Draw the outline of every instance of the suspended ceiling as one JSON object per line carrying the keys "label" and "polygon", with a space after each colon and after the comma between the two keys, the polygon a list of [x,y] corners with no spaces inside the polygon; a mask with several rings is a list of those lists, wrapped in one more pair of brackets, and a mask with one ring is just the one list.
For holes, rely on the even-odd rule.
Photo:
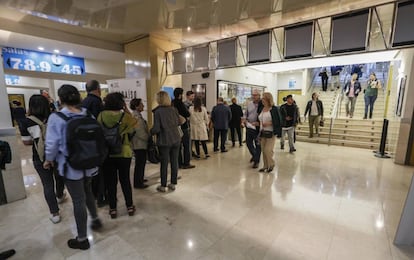
{"label": "suspended ceiling", "polygon": [[31,1],[21,0],[0,0],[0,45],[32,49],[36,48],[35,44],[39,41],[46,44],[51,40],[50,45],[54,45],[56,40],[67,44],[67,48],[81,49],[83,45],[91,48],[82,51],[85,57],[94,56],[102,58],[102,53],[91,51],[95,48],[116,52],[123,52],[123,44],[149,35],[186,46],[197,44],[283,25],[295,23],[329,15],[341,13],[391,1],[388,0],[281,0],[35,0]]}

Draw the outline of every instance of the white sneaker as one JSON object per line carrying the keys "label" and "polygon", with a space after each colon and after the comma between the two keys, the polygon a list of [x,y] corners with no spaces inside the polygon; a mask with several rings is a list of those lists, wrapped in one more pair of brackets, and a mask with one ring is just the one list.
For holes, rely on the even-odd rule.
{"label": "white sneaker", "polygon": [[60,204],[63,203],[66,199],[66,192],[64,191],[62,196],[59,198],[57,198],[57,202]]}
{"label": "white sneaker", "polygon": [[49,218],[52,222],[52,223],[56,224],[60,222],[61,222],[61,218],[60,215],[51,215],[51,217]]}

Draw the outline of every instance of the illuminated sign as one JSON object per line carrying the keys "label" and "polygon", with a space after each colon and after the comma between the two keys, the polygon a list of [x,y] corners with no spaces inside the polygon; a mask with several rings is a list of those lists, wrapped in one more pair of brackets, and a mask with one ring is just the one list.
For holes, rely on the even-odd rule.
{"label": "illuminated sign", "polygon": [[66,74],[79,75],[85,75],[85,70],[84,60],[83,58],[67,56],[56,54],[47,53],[27,50],[23,49],[4,47],[2,51],[4,66],[5,69],[10,69],[30,71],[45,72]]}
{"label": "illuminated sign", "polygon": [[6,73],[5,78],[6,85],[19,85],[20,83],[20,78],[19,76],[11,75],[7,75]]}

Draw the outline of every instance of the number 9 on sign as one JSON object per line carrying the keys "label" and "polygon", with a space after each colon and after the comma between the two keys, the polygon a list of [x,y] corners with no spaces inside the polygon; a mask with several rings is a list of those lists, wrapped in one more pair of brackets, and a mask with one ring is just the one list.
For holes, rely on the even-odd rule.
{"label": "number 9 on sign", "polygon": [[50,72],[51,70],[51,66],[48,62],[44,61],[41,61],[39,65],[42,72]]}

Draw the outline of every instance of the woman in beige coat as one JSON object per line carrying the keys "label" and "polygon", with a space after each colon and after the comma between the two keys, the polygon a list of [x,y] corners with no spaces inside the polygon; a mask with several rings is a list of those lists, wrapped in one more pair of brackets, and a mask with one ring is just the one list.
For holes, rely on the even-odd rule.
{"label": "woman in beige coat", "polygon": [[191,138],[195,143],[196,153],[195,157],[200,160],[200,140],[203,147],[204,153],[206,158],[210,157],[208,153],[207,147],[206,143],[208,139],[207,129],[209,120],[206,108],[202,104],[201,98],[197,97],[194,101],[194,106],[190,106],[190,116],[191,134]]}

